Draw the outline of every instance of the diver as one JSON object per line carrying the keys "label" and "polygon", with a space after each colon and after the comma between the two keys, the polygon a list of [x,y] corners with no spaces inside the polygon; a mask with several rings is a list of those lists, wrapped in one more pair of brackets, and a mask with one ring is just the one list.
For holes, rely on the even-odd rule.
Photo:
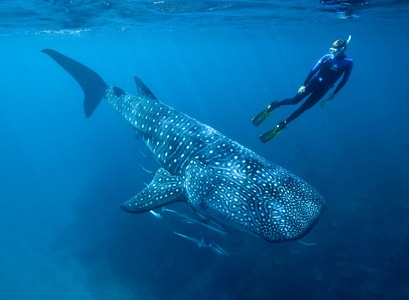
{"label": "diver", "polygon": [[252,123],[256,126],[261,125],[272,112],[277,108],[283,105],[293,105],[297,104],[306,97],[309,96],[305,102],[286,119],[282,121],[273,129],[263,134],[259,137],[264,144],[276,138],[286,126],[304,112],[315,105],[334,85],[342,75],[344,76],[330,96],[321,102],[319,106],[324,107],[330,101],[331,101],[346,83],[350,75],[353,65],[353,60],[345,55],[346,48],[351,39],[350,35],[347,41],[340,39],[335,41],[330,48],[330,53],[324,55],[312,69],[308,75],[304,83],[299,89],[296,95],[292,98],[285,99],[281,101],[274,101],[269,104],[268,107],[252,119]]}

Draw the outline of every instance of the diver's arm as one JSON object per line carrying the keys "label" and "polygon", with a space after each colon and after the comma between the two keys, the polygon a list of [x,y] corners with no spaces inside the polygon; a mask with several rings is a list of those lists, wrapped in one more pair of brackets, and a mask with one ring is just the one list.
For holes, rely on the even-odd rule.
{"label": "diver's arm", "polygon": [[312,78],[316,72],[316,71],[311,70],[304,83],[298,90],[298,92],[297,92],[299,95],[304,93],[306,89],[306,86]]}
{"label": "diver's arm", "polygon": [[317,72],[320,68],[323,62],[327,60],[330,56],[327,54],[321,58],[311,70],[305,80],[303,85],[300,88],[298,92],[299,94],[304,92],[305,90],[305,86],[310,82],[313,77]]}
{"label": "diver's arm", "polygon": [[323,107],[329,102],[334,99],[335,96],[339,91],[345,84],[347,81],[349,77],[349,74],[345,73],[343,78],[341,82],[339,83],[337,87],[325,100],[320,103],[320,106]]}
{"label": "diver's arm", "polygon": [[308,75],[303,84],[299,89],[298,92],[298,94],[300,94],[304,93],[307,85],[310,81],[314,75],[317,71],[319,69],[314,70],[314,68],[313,68]]}
{"label": "diver's arm", "polygon": [[334,96],[339,92],[346,83],[348,81],[351,71],[349,70],[345,72],[342,79],[336,88],[333,92]]}
{"label": "diver's arm", "polygon": [[325,100],[320,103],[320,106],[323,107],[330,101],[334,99],[335,96],[346,83],[349,77],[350,72],[349,74],[345,73],[342,80],[341,81],[336,88]]}
{"label": "diver's arm", "polygon": [[311,70],[308,75],[306,79],[305,80],[303,85],[306,86],[317,72],[320,69],[322,62],[326,60],[326,55],[322,57]]}
{"label": "diver's arm", "polygon": [[353,63],[351,59],[349,63],[350,64],[348,64],[343,76],[342,80],[340,82],[336,88],[333,92],[334,96],[341,90],[348,80],[350,76],[353,67]]}
{"label": "diver's arm", "polygon": [[303,86],[306,86],[310,81],[314,75],[317,71],[317,70],[312,69],[306,78],[304,82]]}
{"label": "diver's arm", "polygon": [[334,93],[331,93],[325,100],[321,101],[320,106],[322,108],[332,100],[334,100],[332,99],[336,96],[335,95]]}
{"label": "diver's arm", "polygon": [[352,61],[350,65],[347,69],[344,74],[342,79],[335,89],[329,96],[329,97],[320,103],[320,106],[323,107],[330,101],[333,100],[333,99],[335,96],[342,88],[346,83],[348,80],[351,73],[353,64],[352,65]]}
{"label": "diver's arm", "polygon": [[330,101],[334,99],[335,96],[341,89],[346,83],[348,80],[350,74],[350,70],[349,72],[345,72],[341,81],[336,88],[329,96],[329,97],[320,103],[320,106],[323,107]]}

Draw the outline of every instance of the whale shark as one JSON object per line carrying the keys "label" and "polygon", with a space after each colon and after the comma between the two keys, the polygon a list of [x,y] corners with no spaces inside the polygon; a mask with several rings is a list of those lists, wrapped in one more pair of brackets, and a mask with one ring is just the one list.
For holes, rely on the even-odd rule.
{"label": "whale shark", "polygon": [[115,86],[108,85],[97,73],[81,63],[54,50],[46,49],[41,51],[48,55],[76,80],[84,92],[84,111],[86,117],[90,117],[103,98],[135,128],[136,133],[145,143],[156,158],[160,166],[149,185],[120,206],[123,210],[130,213],[142,213],[177,202],[184,202],[195,212],[225,226],[230,226],[252,234],[271,242],[282,242],[299,239],[308,233],[317,221],[325,206],[325,200],[319,192],[302,179],[283,168],[266,160],[251,150],[230,139],[211,127],[159,101],[145,84],[138,77],[134,77],[137,93],[133,95]]}

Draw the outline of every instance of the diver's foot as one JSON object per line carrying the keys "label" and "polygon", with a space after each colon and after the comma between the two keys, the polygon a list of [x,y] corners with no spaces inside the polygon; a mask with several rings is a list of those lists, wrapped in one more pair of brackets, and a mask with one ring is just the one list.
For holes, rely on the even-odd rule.
{"label": "diver's foot", "polygon": [[272,102],[271,102],[269,106],[267,108],[268,112],[270,113],[274,110],[279,106],[279,101],[274,101]]}
{"label": "diver's foot", "polygon": [[258,126],[262,124],[271,113],[274,109],[278,107],[279,103],[278,101],[274,101],[270,103],[270,104],[267,108],[252,119],[252,121],[253,125]]}
{"label": "diver's foot", "polygon": [[271,141],[278,136],[281,132],[286,126],[287,122],[285,121],[281,121],[276,127],[269,131],[259,136],[260,140],[265,144]]}

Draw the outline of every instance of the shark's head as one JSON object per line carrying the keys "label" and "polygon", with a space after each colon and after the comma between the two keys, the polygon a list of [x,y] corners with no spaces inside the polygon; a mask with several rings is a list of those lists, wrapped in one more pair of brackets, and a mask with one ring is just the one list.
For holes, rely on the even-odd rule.
{"label": "shark's head", "polygon": [[325,200],[317,191],[304,181],[282,168],[262,160],[252,158],[236,161],[228,161],[210,169],[208,166],[196,164],[188,173],[188,184],[187,190],[191,204],[195,208],[214,216],[219,216],[219,220],[226,221],[234,227],[243,229],[272,242],[279,242],[298,239],[305,235],[312,227],[317,220],[325,205]]}
{"label": "shark's head", "polygon": [[257,185],[260,190],[254,193],[252,197],[255,203],[255,208],[253,211],[258,215],[258,223],[261,219],[263,226],[259,235],[269,241],[276,242],[299,239],[309,232],[318,219],[325,206],[325,200],[314,188],[304,181],[278,166],[263,173],[262,180]]}

